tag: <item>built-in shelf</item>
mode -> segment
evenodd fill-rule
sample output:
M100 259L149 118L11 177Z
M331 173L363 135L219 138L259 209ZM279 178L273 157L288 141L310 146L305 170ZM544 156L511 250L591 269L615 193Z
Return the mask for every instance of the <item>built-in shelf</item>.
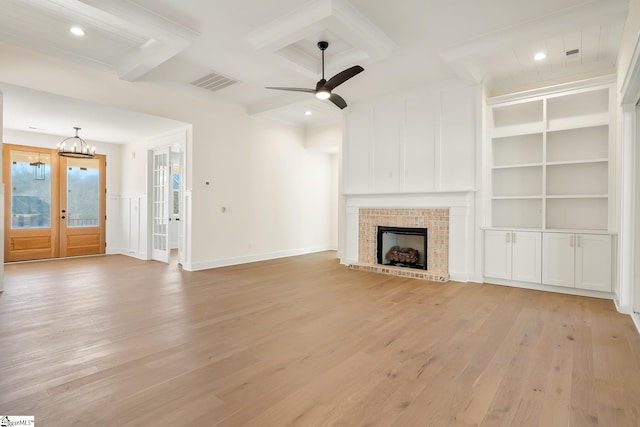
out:
M613 121L611 112L614 107L614 84L599 84L591 88L585 86L544 94L539 92L529 99L516 95L511 98L502 96L497 101L489 100L489 158L485 170L490 184L488 226L521 229L554 230L558 229L607 230L612 201L609 196L612 186L611 142Z
M540 199L544 198L541 195L537 196L496 196L492 197L492 200L510 200L531 199Z
M546 162L546 166L565 165L581 164L600 163L606 163L608 162L608 158L598 158L600 159L578 160L568 161L564 161Z
M607 199L609 195L605 194L596 194L594 195L548 195L544 197L547 199Z
M534 167L538 167L544 165L541 163L532 163L528 164L517 164L507 165L497 166L493 166L492 169L508 169L519 168Z

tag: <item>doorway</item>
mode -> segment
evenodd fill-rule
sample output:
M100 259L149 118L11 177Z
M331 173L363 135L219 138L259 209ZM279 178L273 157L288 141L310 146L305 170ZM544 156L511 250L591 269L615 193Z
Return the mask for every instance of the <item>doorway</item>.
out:
M5 262L100 254L105 254L106 193L105 168L106 164L105 155L98 155L93 159L59 157L56 150L42 148L3 144L3 178L6 186L5 197Z
M149 200L150 206L149 227L151 259L167 263L177 260L178 264L184 264L185 256L185 223L183 214L184 180L184 146L186 142L186 135L182 133L172 135L173 144L149 150L148 164L150 173L149 180Z

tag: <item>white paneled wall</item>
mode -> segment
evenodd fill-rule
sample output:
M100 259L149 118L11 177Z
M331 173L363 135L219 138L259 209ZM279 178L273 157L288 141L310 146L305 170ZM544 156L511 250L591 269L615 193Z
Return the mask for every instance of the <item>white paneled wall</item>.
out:
M138 194L136 195L130 195L120 196L120 214L119 218L121 226L120 243L120 248L119 252L127 255L146 260L150 258L148 253L147 240L147 194Z
M479 101L476 87L455 87L439 90L426 90L410 95L369 104L353 105L347 113L344 146L344 194L377 194L416 193L446 191L467 191L475 189L476 105Z

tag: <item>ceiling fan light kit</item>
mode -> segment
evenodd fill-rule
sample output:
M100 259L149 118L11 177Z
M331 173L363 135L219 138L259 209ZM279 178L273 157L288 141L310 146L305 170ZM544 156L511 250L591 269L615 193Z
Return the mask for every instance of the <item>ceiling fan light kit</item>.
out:
M341 109L348 107L346 101L340 96L332 92L336 87L363 71L364 71L364 68L358 65L346 69L332 77L327 81L324 75L324 52L327 48L329 44L327 41L320 41L317 45L322 53L322 78L317 83L315 89L305 88L281 87L267 87L267 89L301 92L312 93L319 99L323 100L327 99Z

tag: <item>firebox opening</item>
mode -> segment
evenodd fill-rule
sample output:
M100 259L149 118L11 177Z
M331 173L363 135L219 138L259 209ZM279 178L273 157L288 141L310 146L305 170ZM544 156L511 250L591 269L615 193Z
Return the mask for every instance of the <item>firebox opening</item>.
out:
M427 228L392 227L378 226L377 235L377 263L383 265L388 265L427 270Z

